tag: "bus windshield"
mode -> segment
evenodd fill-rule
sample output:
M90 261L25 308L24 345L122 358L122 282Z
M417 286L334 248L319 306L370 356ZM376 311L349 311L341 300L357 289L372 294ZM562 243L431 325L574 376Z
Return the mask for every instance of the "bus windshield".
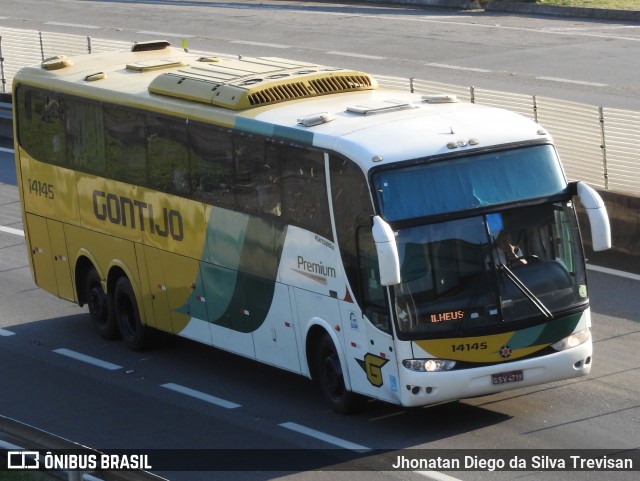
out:
M554 148L549 145L537 145L458 158L381 171L375 174L372 180L382 217L391 222L429 216L535 198L540 198L562 193L567 184Z
M395 308L399 334L404 337L422 338L426 335L464 335L472 331L497 328L514 322L544 320L587 303L586 285L577 221L570 201L512 209L506 211L445 222L416 226L396 231L401 265L401 283L394 288Z

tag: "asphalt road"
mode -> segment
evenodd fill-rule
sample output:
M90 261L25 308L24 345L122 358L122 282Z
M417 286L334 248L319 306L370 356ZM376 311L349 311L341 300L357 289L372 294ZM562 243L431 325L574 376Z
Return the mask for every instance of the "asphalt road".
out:
M460 12L444 9L381 6L377 4L351 4L270 0L266 2L199 0L3 0L0 26L77 34L131 41L163 37L179 45L182 38L187 40L189 48L231 54L277 56L365 70L377 74L432 80L459 85L557 98L608 107L640 110L640 86L637 81L637 48L640 41L640 24L567 18L518 16L495 12Z

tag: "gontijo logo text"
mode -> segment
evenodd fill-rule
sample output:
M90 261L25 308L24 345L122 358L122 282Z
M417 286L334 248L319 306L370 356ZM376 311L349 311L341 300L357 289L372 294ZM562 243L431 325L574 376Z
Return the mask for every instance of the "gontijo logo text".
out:
M161 209L160 215L156 215L158 211L152 204L102 191L93 190L93 208L95 216L98 220L110 222L114 224L141 230L143 232L147 230L152 234L162 237L170 237L177 241L182 241L184 237L184 232L182 216L179 211L166 208Z

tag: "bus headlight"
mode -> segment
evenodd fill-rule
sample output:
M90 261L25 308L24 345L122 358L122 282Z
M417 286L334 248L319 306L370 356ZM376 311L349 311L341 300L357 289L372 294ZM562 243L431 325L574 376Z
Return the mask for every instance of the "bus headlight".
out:
M591 336L591 332L590 327L581 331L576 332L561 340L551 345L556 351L563 351L577 346L589 340Z
M457 362L451 360L435 359L408 359L402 361L404 367L410 370L420 372L433 372L448 371L454 368Z

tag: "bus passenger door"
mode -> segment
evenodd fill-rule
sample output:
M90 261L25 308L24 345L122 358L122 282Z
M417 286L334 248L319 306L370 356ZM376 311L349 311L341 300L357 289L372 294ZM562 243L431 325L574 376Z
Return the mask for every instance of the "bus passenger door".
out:
M353 390L375 398L397 403L399 398L398 371L396 356L394 349L393 338L390 333L390 326L387 322L388 314L384 312L378 313L369 312L367 316L363 315L357 305L351 302L340 301L340 307L345 343L345 351ZM370 321L373 316L376 322Z
M365 360L365 369L368 383L375 389L373 396L396 404L400 400L398 371L399 367L392 334L391 321L388 311L368 311L363 321L367 329L369 344L369 351Z
M358 252L360 291L360 299L363 309L363 314L356 313L356 319L360 327L366 334L366 345L364 357L360 363L364 370L365 376L358 379L368 388L365 392L377 398L392 402L397 403L400 397L398 381L398 361L394 346L392 322L388 305L388 289L381 285L376 247L373 238L371 228L359 228L358 233Z

